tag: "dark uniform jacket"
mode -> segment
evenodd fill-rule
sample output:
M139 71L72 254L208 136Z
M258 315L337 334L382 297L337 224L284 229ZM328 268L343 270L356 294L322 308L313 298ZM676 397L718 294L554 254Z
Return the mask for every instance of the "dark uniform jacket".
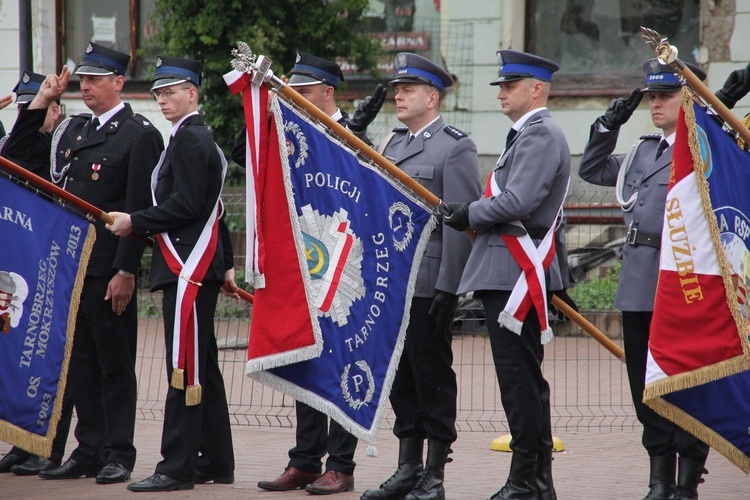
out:
M400 127L394 130L395 134L385 147L383 155L436 196L446 202L463 202L476 200L480 195L479 167L475 144L466 134L445 124L442 118L438 118L408 144L408 128ZM439 290L456 295L461 276L473 242L468 234L444 228L441 220L430 237L418 273L414 297L433 298Z
M666 149L657 160L656 153L661 135L643 136L625 179L623 197L626 201L634 194L638 194L631 211L622 211L626 226L632 225L640 231L661 236L669 180L673 146ZM614 305L622 311L653 311L659 266L660 249L645 245L631 245L626 243L623 248L622 265ZM597 185L615 186L624 155L612 155L617 143L618 131L599 131L596 122L592 127L590 138L582 157L579 174L582 179Z
M72 194L84 200L105 212L118 211L130 213L151 206L149 187L150 173L158 161L163 145L161 133L144 117L133 112L130 105L126 105L103 126L87 137L90 115L75 115L61 125L66 127L54 152L57 172L69 165L66 178L58 184ZM133 238L120 238L105 229L104 222L98 220L95 224L97 237L87 268L87 276L109 277L118 269L134 273L138 270L144 245ZM46 118L47 109L34 110L22 109L4 151L10 158L18 158L37 165L50 165L50 156L44 161L44 152L49 153L51 148L46 136L42 139L38 131ZM50 180L50 171L44 177Z
M170 141L165 153L163 162L158 172L155 193L157 205L130 215L135 233L146 236L167 232L183 263L188 258L213 210L222 188L222 159L212 136L200 115L193 115L186 118ZM227 238L220 235L214 257L204 279L224 281L225 270L233 267L231 248L224 248L227 244ZM155 290L166 284L176 282L178 278L169 268L159 247L155 244L151 275L151 289ZM227 234L223 227L222 233Z

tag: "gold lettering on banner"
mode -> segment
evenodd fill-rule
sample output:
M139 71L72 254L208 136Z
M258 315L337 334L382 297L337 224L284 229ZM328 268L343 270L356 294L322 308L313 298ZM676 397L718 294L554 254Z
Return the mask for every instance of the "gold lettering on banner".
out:
M704 298L698 277L695 273L695 269L692 255L692 251L696 249L690 245L680 205L679 198L672 198L668 200L666 212L667 214L667 226L669 230L669 235L670 245L678 274L680 277L680 284L686 304L691 304Z

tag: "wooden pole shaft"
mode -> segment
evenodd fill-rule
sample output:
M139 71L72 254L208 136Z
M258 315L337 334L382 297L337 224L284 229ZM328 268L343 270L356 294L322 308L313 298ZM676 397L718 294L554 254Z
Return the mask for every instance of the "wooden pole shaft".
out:
M586 332L617 358L625 363L625 352L608 337L589 322L581 315L557 296L553 295L552 300L552 304L569 318L577 324Z

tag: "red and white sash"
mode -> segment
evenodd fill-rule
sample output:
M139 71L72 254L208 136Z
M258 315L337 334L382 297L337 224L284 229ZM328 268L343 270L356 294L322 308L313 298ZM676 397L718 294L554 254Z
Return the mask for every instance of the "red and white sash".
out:
M553 336L552 330L548 323L546 286L544 273L550 266L555 255L555 229L554 224L547 232L540 245L536 247L531 237L527 233L522 236L515 236L507 234L501 235L513 258L521 268L522 272L512 290L511 295L504 309L500 314L498 320L500 325L520 335L523 323L532 306L534 306L541 328L541 343L545 344L552 340ZM502 193L495 178L493 170L487 180L485 191L485 197L497 196ZM520 220L509 223L526 231ZM562 203L558 210L558 221L562 207Z
M178 277L176 303L173 333L172 363L173 369L171 380L172 387L186 390L186 406L201 404L202 398L202 390L200 383L197 345L198 341L197 313L195 309L195 301L200 287L215 254L218 243L219 223L221 212L220 192L210 216L206 222L196 243L186 261L182 261L167 232L157 234L156 239L167 264L172 272ZM152 202L157 205L155 193L158 174L167 152L163 152L161 157L151 176ZM222 162L222 186L227 170L227 163L221 150L216 146Z

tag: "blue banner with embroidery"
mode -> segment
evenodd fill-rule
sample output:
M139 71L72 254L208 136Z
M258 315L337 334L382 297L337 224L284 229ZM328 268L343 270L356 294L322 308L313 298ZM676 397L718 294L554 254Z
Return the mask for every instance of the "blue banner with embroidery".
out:
M248 374L253 377L327 414L360 439L374 443L401 353L419 264L435 222L430 207L377 166L361 159L337 137L281 99L276 99L272 107L273 132L277 134L292 234L296 246L300 272L297 276L285 275L284 280L303 280L307 303L289 304L286 311L259 311L257 301L253 310L253 323L257 314L310 315L313 327L322 336L322 353L316 358ZM274 252L270 245L266 248L267 259L273 258Z
M0 264L0 365L2 369L0 380L0 438L38 455L49 456L60 416L79 300L87 263L95 237L93 226L77 216L5 178L0 178L0 232L3 236Z

